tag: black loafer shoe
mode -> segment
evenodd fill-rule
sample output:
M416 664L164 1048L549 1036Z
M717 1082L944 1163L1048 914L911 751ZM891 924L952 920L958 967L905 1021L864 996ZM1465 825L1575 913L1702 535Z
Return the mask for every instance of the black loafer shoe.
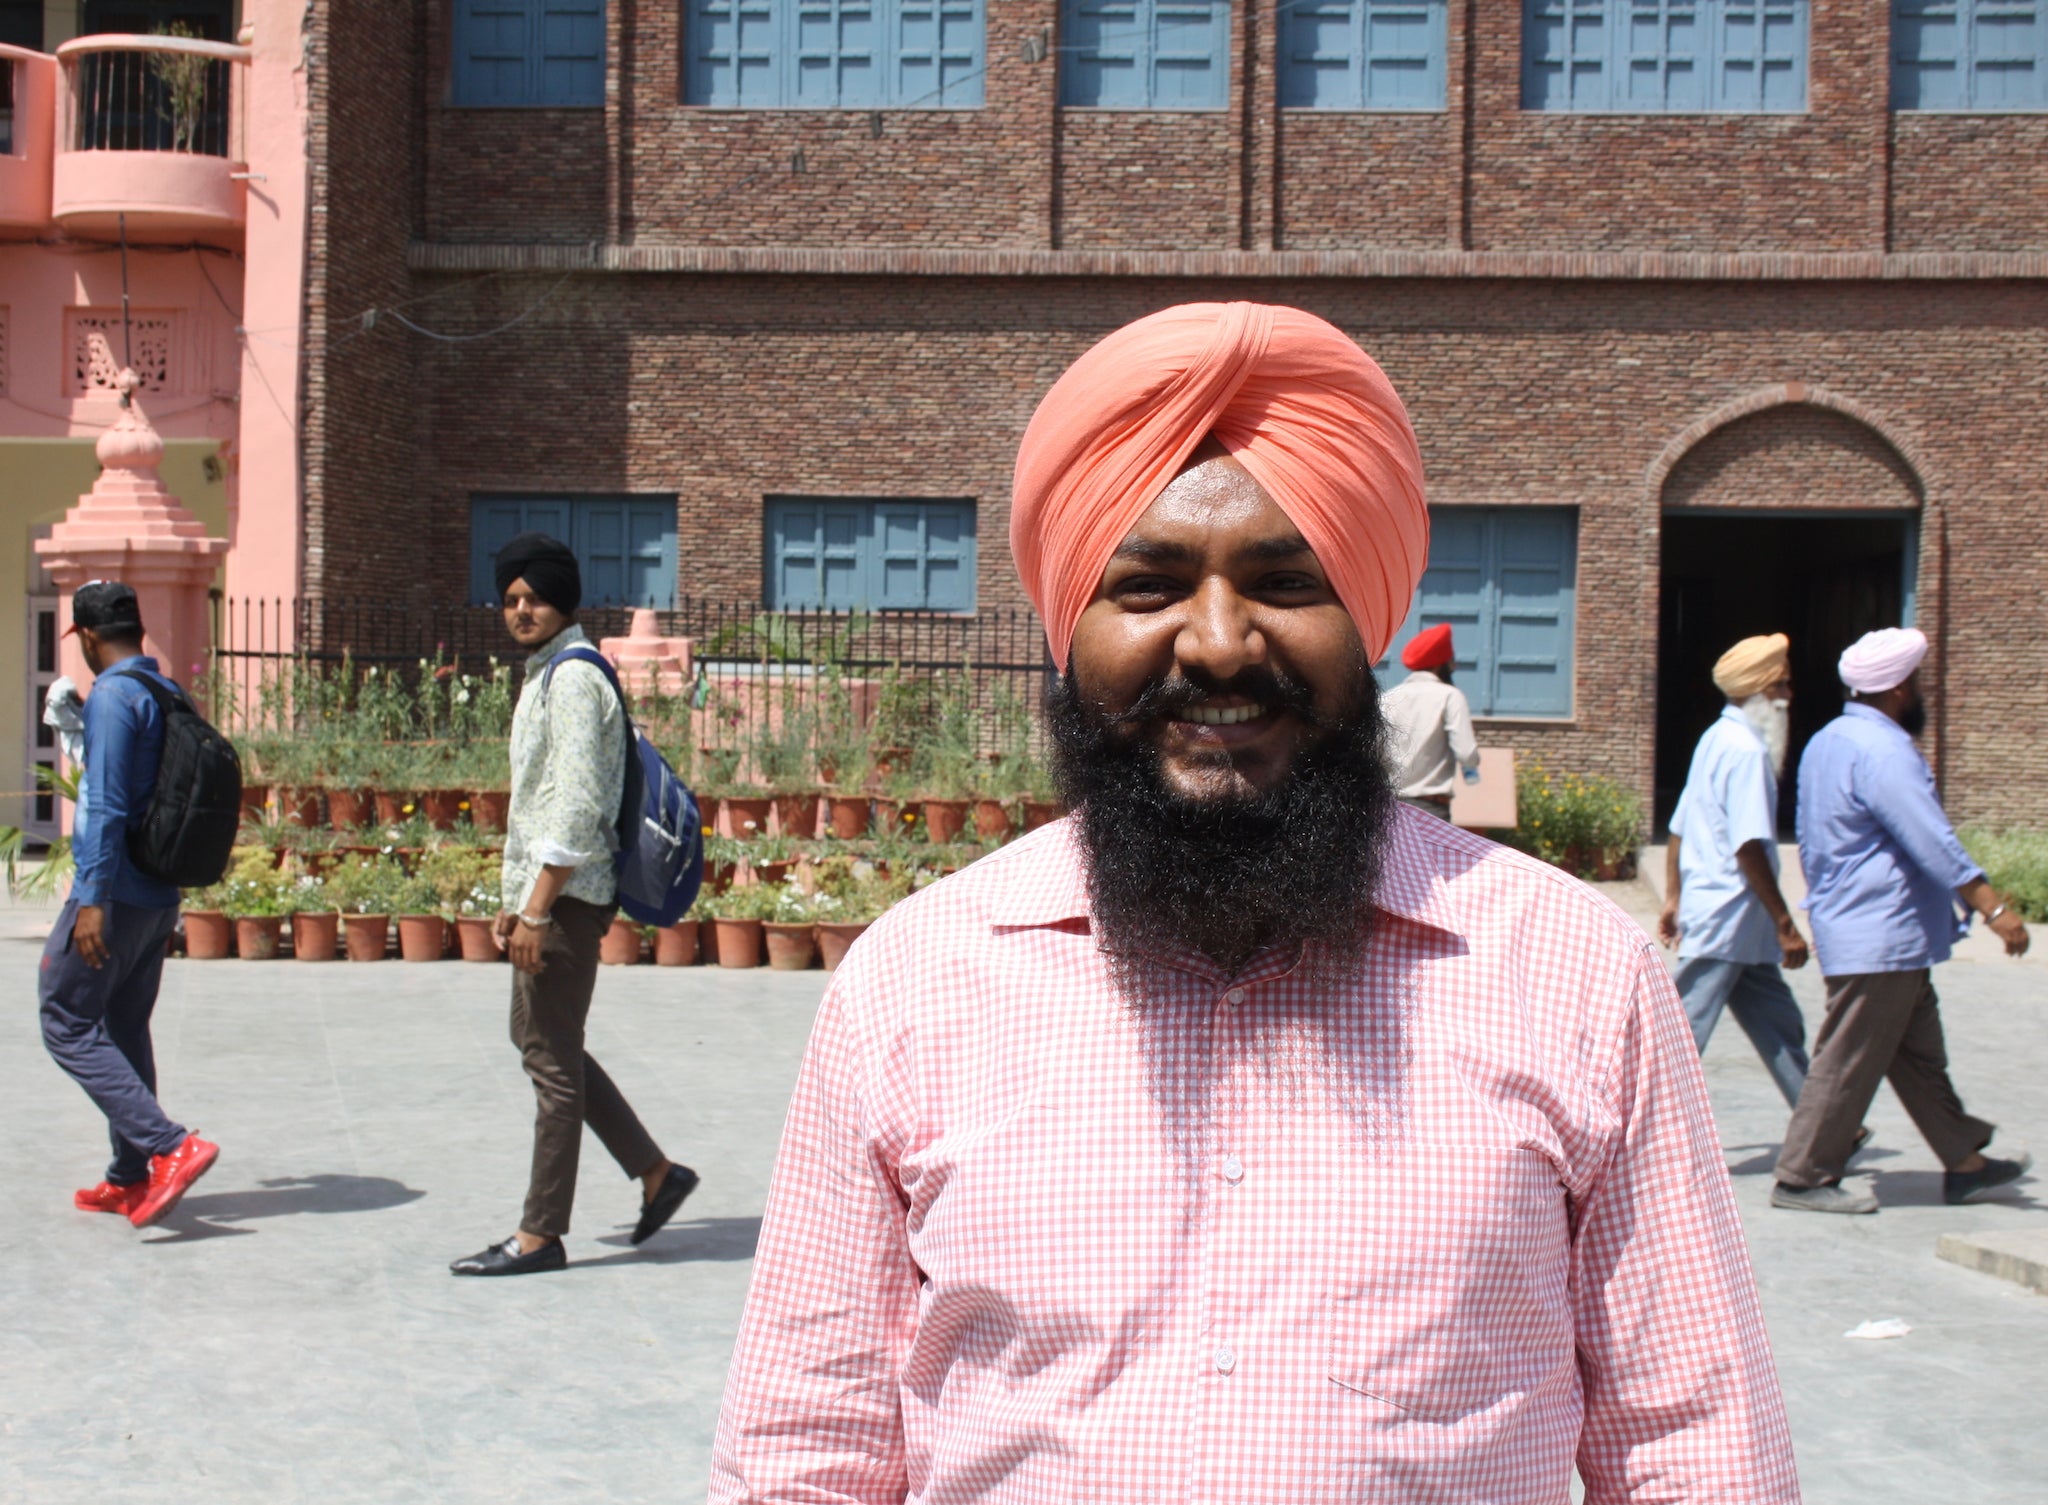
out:
M1960 1205L1976 1200L1989 1191L2020 1179L2028 1172L2032 1163L2030 1154L2022 1153L2018 1159L2004 1159L1986 1156L1984 1165L1973 1172L1945 1172L1943 1189L1944 1201L1950 1205Z
M687 1166L673 1164L653 1198L644 1202L639 1219L630 1239L631 1244L638 1246L664 1227L699 1183L699 1176Z
M565 1248L559 1239L551 1239L532 1251L522 1254L519 1250L518 1240L515 1236L478 1253L452 1262L449 1268L453 1274L476 1276L505 1276L563 1270L567 1264Z

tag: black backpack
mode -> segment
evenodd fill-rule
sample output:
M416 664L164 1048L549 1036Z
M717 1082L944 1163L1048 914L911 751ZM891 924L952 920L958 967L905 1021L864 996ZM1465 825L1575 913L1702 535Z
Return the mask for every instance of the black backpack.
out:
M123 676L141 682L156 702L164 722L164 737L157 777L149 808L131 826L128 837L128 856L142 875L183 888L202 887L218 882L225 873L240 824L242 779L238 755L230 742L198 713L181 690L170 688L146 672L123 670Z

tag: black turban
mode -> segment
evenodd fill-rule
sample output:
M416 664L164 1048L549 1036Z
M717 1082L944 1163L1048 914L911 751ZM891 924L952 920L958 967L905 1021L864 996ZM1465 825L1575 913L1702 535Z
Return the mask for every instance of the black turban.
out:
M525 532L511 539L495 556L494 579L500 600L513 583L523 578L539 598L567 615L577 610L581 596L580 568L572 551L560 541L540 532Z

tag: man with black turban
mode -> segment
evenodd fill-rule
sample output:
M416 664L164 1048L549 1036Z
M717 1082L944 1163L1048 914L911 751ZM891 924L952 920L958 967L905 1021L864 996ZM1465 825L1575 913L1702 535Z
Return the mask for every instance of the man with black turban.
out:
M643 1182L643 1202L632 1243L641 1243L669 1220L699 1181L695 1172L665 1157L605 1071L583 1048L602 939L616 912L614 849L630 738L623 705L600 667L566 651L590 642L573 618L581 596L580 570L572 550L556 539L530 531L511 540L496 557L495 577L509 633L529 652L510 742L512 782L501 885L508 909L496 919L496 937L515 965L510 1033L535 1088L538 1105L529 1189L518 1233L450 1266L456 1275L511 1275L563 1269L583 1127L587 1122L623 1170Z

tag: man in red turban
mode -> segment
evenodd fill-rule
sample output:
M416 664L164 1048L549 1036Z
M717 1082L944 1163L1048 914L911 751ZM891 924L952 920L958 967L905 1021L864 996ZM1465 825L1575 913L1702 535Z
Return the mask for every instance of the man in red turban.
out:
M1692 1041L1664 968L1635 926L1567 876L1397 804L1383 757L1383 724L1370 670L1405 616L1428 552L1417 439L1387 378L1341 331L1298 309L1211 303L1170 309L1116 332L1079 359L1039 405L1017 461L1012 546L1061 670L1047 696L1048 751L1072 813L899 904L853 948L827 993L790 1111L714 1451L711 1501L965 1502L1466 1500L1564 1505L1576 1464L1591 1505L1643 1498L1787 1505L1798 1497L1781 1404Z
M1405 647L1400 659L1411 674L1385 694L1381 705L1389 727L1388 760L1401 801L1444 819L1450 818L1454 778L1461 769L1468 783L1478 779L1479 753L1468 700L1451 679L1455 656L1451 624L1441 622L1418 633Z

